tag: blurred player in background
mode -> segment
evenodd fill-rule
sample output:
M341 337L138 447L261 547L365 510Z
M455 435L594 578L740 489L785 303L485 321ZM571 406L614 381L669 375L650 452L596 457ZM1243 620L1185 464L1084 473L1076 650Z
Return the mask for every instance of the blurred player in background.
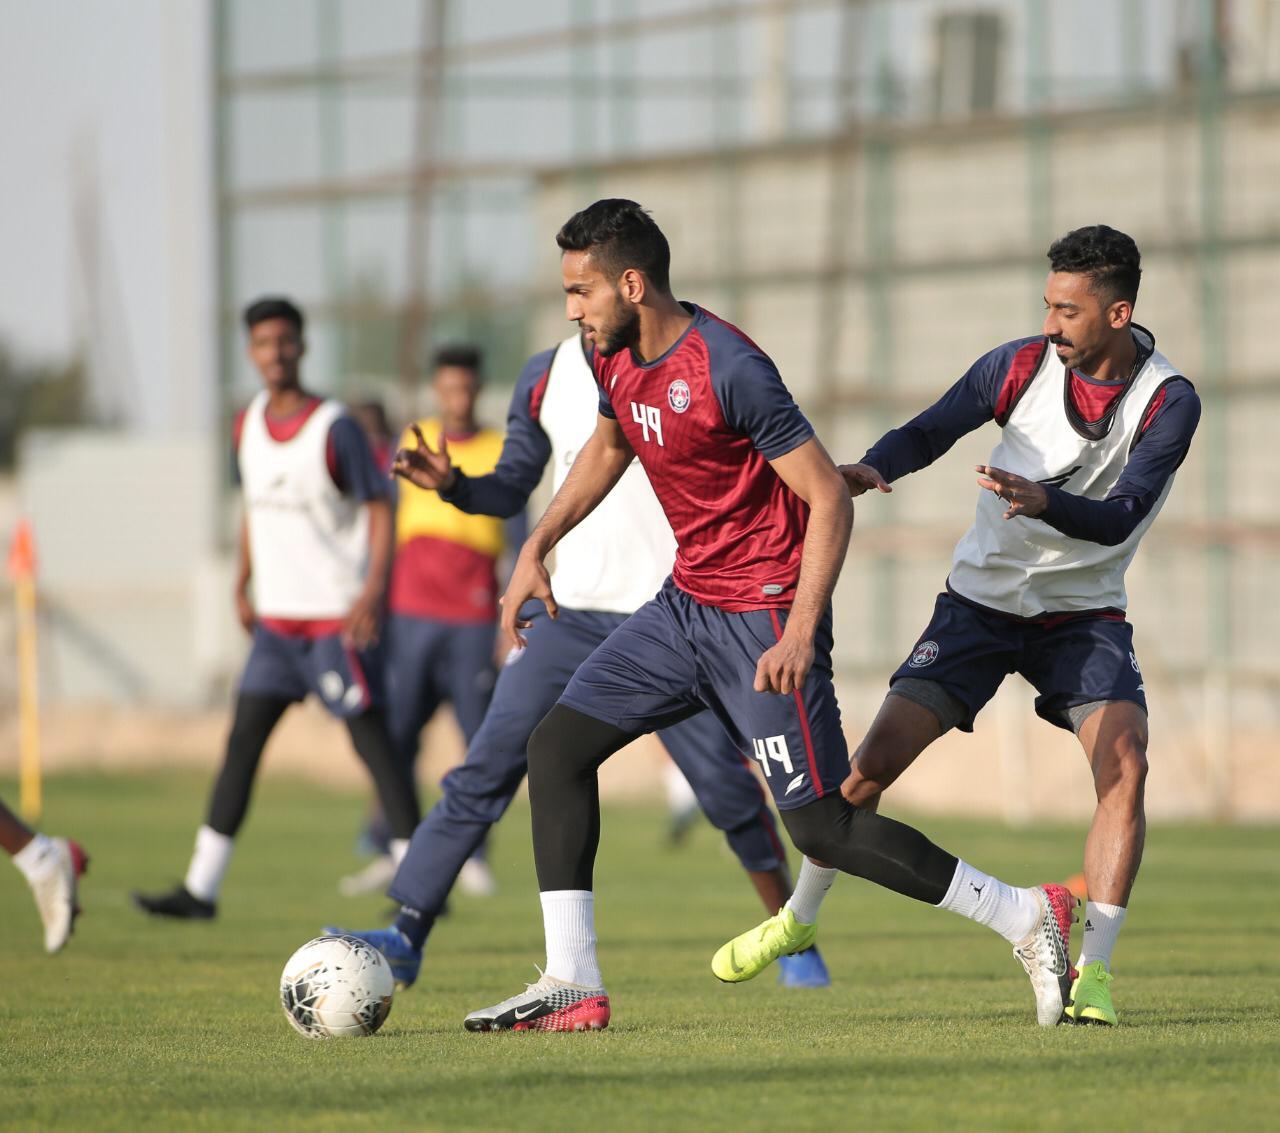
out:
M533 621L525 602L538 598L553 616L558 608L543 558L601 504L638 456L676 537L676 565L659 593L612 633L584 662L529 741L529 774L534 848L547 948L545 974L524 992L466 1017L468 1030L583 1030L606 1026L611 1013L596 955L593 872L600 832L597 771L606 758L636 737L711 708L742 750L754 752L793 840L806 855L987 925L1011 942L1032 983L1042 1026L1060 1021L1068 982L1067 948L1073 899L1064 887L1013 888L946 853L910 827L849 804L839 793L850 767L831 675L831 594L846 551L854 513L847 487L767 357L737 329L671 294L668 242L649 215L632 201L604 199L570 218L558 235L567 313L593 344L598 410L596 429L522 551L503 601L503 626L517 643ZM812 910L835 874L806 860L795 893L777 919L791 930L784 953L813 941ZM775 943L768 928L740 955L731 947L715 974L731 982Z
M499 517L465 513L442 501L437 493L400 482L396 510L396 549L391 578L387 640L388 721L397 757L412 776L419 749L421 731L442 703L450 703L466 743L470 743L485 715L494 688L499 560L513 540L517 548L524 535L524 506L512 511L509 529ZM482 354L471 346L449 346L437 351L433 361L432 393L437 414L412 426L467 476L480 476L493 471L502 449L502 433L478 424L475 410L482 383ZM397 859L385 853L339 886L346 895L384 890L396 872ZM492 893L494 883L480 845L463 868L462 883L470 893ZM416 434L406 429L402 444L416 444Z
M65 838L48 836L28 828L4 803L0 801L0 845L26 879L33 892L44 929L45 951L51 954L56 953L65 945L73 930L74 921L80 911L77 902L78 879L86 871L89 859L77 842Z
M993 420L1003 429L1002 441L979 471L980 495L974 524L956 548L947 587L911 656L891 677L890 691L860 748L844 796L857 805L874 809L881 793L935 740L952 727L971 732L974 719L1010 671L1022 674L1037 690L1036 712L1051 724L1074 731L1091 766L1098 804L1084 850L1084 876L1088 892L1083 941L1066 1016L1077 1022L1115 1025L1110 961L1142 856L1145 834L1144 791L1148 729L1144 687L1126 616L1125 570L1169 493L1200 419L1200 402L1191 384L1155 347L1154 335L1131 321L1141 274L1139 250L1130 237L1104 225L1073 230L1050 247L1043 333L999 346L979 359L935 405L879 440L857 464L840 469L854 497L872 488L887 493L891 482L933 464L962 436Z
M245 816L258 764L268 737L287 708L313 691L332 715L346 722L356 752L369 769L402 855L420 816L413 782L395 756L384 716L379 637L393 539L387 477L374 464L363 430L338 402L312 395L300 385L300 363L305 350L302 313L286 298L264 298L245 309L249 356L265 385L238 420L234 432L237 477L244 499L236 598L239 619L254 643L243 673L224 759L184 882L165 894L133 894L139 908L156 915L193 919L212 918L235 838Z
M389 892L403 907L393 928L356 933L384 951L401 983L412 983L419 971L423 947L463 862L505 812L527 771L529 736L556 701L580 664L663 583L676 550L670 528L639 463L631 464L613 495L562 543L554 578L560 605L553 618L535 602L529 606L528 648L512 654L499 679L494 700L463 761L443 782L444 797L422 821ZM425 489L433 488L463 512L502 516L521 513L550 460L558 487L595 426L595 383L584 346L576 334L554 349L534 356L525 366L512 397L501 460L492 475L474 476L452 463L448 450L432 446L420 431L397 457L396 472ZM784 852L762 790L739 750L711 712L702 712L658 733L714 823L724 834L769 912L775 913L792 893ZM779 982L792 987L823 987L830 981L817 948L810 947L784 959Z

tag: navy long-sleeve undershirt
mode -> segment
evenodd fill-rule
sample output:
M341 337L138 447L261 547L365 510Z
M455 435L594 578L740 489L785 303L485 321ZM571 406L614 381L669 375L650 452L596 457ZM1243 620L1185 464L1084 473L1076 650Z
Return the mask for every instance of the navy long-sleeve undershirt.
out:
M509 518L522 511L540 481L551 454L551 442L538 420L537 404L555 352L553 348L533 356L525 365L517 381L509 407L506 434L500 458L493 472L471 478L456 469L456 482L452 490L440 493L441 498L467 513Z
M1034 520L1041 520L1071 538L1107 545L1123 543L1150 512L1167 482L1185 458L1201 415L1200 399L1187 380L1175 380L1166 385L1164 401L1133 450L1117 483L1104 500L1091 500L1046 484L1048 507ZM997 402L1015 352L1038 340L1033 337L1005 344L983 356L933 405L906 424L883 435L859 462L869 465L890 482L928 466L947 452L959 438L994 419Z

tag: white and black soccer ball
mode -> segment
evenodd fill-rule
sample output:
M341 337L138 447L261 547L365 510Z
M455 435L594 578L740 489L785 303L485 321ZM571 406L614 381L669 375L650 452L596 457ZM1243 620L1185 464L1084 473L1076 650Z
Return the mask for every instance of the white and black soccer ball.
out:
M280 991L283 1010L290 1022L302 1035L315 1039L369 1036L378 1030L390 1012L394 989L394 979L389 965L379 950L363 940L346 935L327 935L311 940L296 951L286 963L281 978Z

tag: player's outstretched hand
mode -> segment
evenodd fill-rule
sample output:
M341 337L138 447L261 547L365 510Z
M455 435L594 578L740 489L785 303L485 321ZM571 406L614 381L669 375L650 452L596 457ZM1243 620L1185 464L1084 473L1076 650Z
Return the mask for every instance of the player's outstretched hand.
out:
M1047 492L1044 486L1021 476L988 465L977 465L974 470L980 473L977 481L980 487L994 492L1009 505L1003 515L1005 521L1018 516L1036 517L1044 511L1048 502Z
M519 617L519 613L525 602L531 599L541 600L546 608L549 616L555 620L558 616L558 607L551 588L549 575L541 558L534 554L522 551L512 572L506 591L500 600L501 608L501 625L503 633L515 648L524 648L528 642L520 631L529 628L531 621Z
M893 489L877 470L866 464L839 465L838 470L845 482L851 497L856 497L873 488L883 493L891 493Z
M417 442L414 448L402 448L397 451L392 467L392 472L425 490L450 490L456 481L456 472L449 457L447 441L442 432L439 442L439 450L433 450L426 441L418 425L414 423L411 427Z
M814 649L812 640L791 639L784 633L781 639L762 654L758 662L754 684L755 691L776 693L788 695L801 688L814 659Z

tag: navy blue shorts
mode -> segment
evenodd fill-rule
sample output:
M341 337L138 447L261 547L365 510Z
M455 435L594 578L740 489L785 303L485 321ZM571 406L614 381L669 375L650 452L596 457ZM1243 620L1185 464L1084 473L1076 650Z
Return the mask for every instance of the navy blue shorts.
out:
M252 648L241 679L239 693L300 701L313 691L334 717L346 719L383 705L383 664L379 647L357 652L344 644L339 633L313 638L280 634L259 625L254 628Z
M779 639L787 617L785 609L734 613L698 603L667 580L659 594L624 622L579 668L559 701L573 709L638 735L671 725L705 706L713 711L739 748L759 761L778 808L798 808L837 790L849 773L848 751L832 682L831 659L831 614L829 608L815 635L815 660L802 689L790 696L753 691L757 660Z
M933 617L908 659L894 672L889 685L905 677L936 682L963 704L968 715L957 727L972 732L974 719L1008 674L1017 672L1036 688L1035 711L1051 724L1071 730L1068 709L1097 701L1131 701L1146 709L1143 680L1133 648L1131 624L1117 617L1084 616L1048 625L1022 622L977 608L945 592L937 597Z
M411 766L417 757L420 732L444 701L450 704L466 742L470 743L484 718L492 696L496 677L494 658L496 627L494 623L453 623L393 613L388 616L383 636L388 698L388 725L397 754Z

